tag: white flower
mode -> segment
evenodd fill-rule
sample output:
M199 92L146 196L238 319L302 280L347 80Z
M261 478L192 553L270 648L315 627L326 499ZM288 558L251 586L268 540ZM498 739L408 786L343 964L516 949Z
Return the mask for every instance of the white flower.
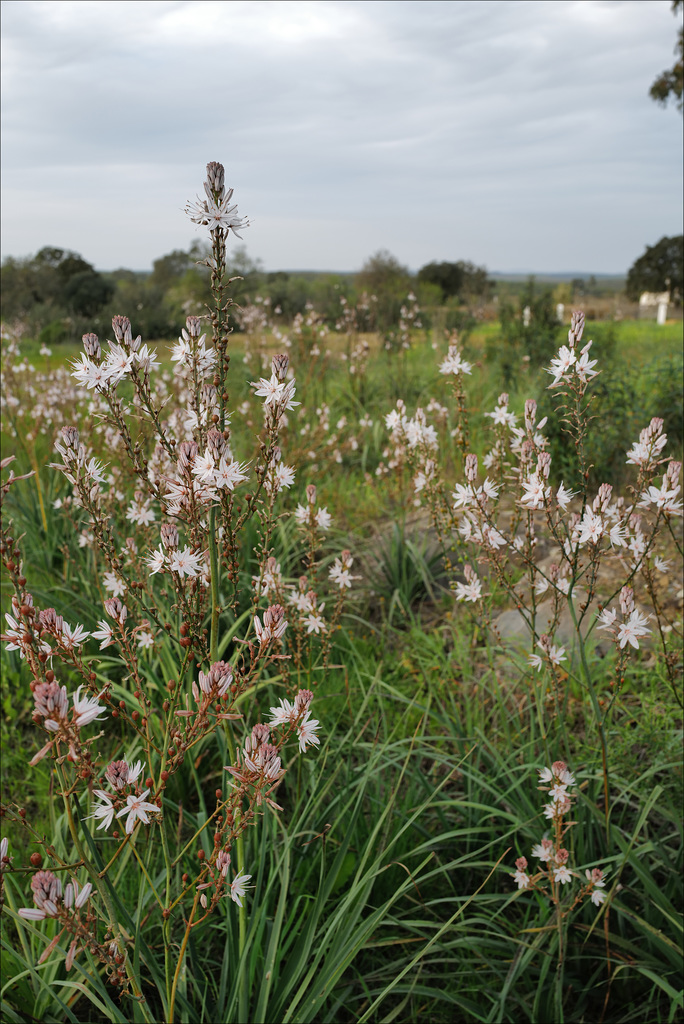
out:
M102 714L106 715L106 708L101 706L97 702L102 693L94 697L85 697L81 698L80 693L83 686L79 686L72 697L73 708L76 713L75 724L80 727L84 726L100 718Z
M309 614L305 621L307 631L308 635L314 632L318 635L321 631L326 632L326 627L323 618L319 615L313 614Z
M127 796L127 806L122 808L116 815L117 818L121 817L126 814L128 815L125 829L128 834L132 833L137 818L145 824L149 824L148 813L158 813L159 809L157 805L144 801L149 792L149 788L138 796L131 794Z
M203 483L212 484L214 477L214 459L209 451L203 455L197 455L193 463L192 470L193 474Z
M524 889L530 886L530 879L526 872L521 870L517 870L513 876L513 877L516 882L519 889Z
M320 740L316 733L319 726L319 721L310 719L310 711L306 711L297 726L297 732L299 740L299 750L304 753L309 745L320 746Z
M242 898L245 896L247 888L252 888L246 884L251 879L251 875L240 872L233 880L230 887L230 893L231 899L242 908Z
M144 763L139 760L135 764L129 766L127 774L127 780L128 784L134 783L140 775L144 767Z
M556 495L558 504L564 511L567 509L569 503L575 496L576 492L566 489L562 481Z
M455 598L457 601L478 602L481 598L482 584L479 579L474 579L467 583L457 582L455 590Z
M270 725L282 725L294 720L298 715L293 705L286 699L280 699L280 707L271 707L270 710L272 717Z
M102 641L99 649L102 650L115 642L114 631L112 625L105 621L101 620L98 623L99 629L91 633L92 638Z
M603 903L606 898L606 894L603 890L598 888L594 888L591 894L591 901L595 906L599 906ZM595 883L598 884L605 884L603 883Z
M543 663L540 655L536 654L531 654L528 658L528 662L530 666L538 671L540 671Z
M134 358L134 353L129 354L119 345L110 342L110 351L108 354L104 365L106 370L108 383L115 385L119 383L126 374L130 372Z
M227 462L225 456L222 456L220 460L219 465L214 472L213 483L219 488L226 488L231 491L234 489L235 485L247 479L247 474L244 472L245 466L236 461Z
M574 350L562 345L558 353L557 357L551 361L551 367L545 371L554 376L554 380L550 387L556 386L559 382L563 375L567 373L576 361L576 356Z
M140 526L144 526L155 521L156 516L154 510L149 507L147 503L140 505L135 502L131 502L126 514L126 519Z
M150 570L150 576L165 569L166 563L166 557L165 553L160 545L157 551L147 558L145 560Z
M318 526L322 530L328 530L332 522L332 518L326 507L317 510L315 516L315 520Z
M94 807L93 813L87 816L84 820L93 819L102 819L101 823L97 826L97 830L104 829L109 829L113 820L115 811L114 807L109 795L104 790L94 790L95 795L104 802Z
M208 226L211 231L221 228L227 232L232 231L239 238L243 238L238 232L249 226L250 222L247 217L240 217L237 213L237 204L229 204L234 190L230 188L218 204L212 196L202 200L198 198L196 202L188 202L185 212L193 222Z
M602 518L594 514L592 510L587 508L581 521L580 528L579 544L582 545L588 543L597 544L604 532L604 524Z
M544 500L550 493L550 488L545 486L543 482L535 472L529 479L523 482L523 488L525 492L519 502L528 509L540 509L544 507Z
M565 648L552 645L547 653L552 664L559 665L561 661L567 660L565 656Z
M579 360L576 362L575 370L581 381L585 383L592 377L597 375L597 371L592 368L597 364L597 360L589 360L588 352L583 350Z
M655 568L661 572L666 573L669 571L671 564L671 560L664 560L661 556L657 556L654 563Z
M622 650L628 642L634 648L639 650L639 645L638 638L649 634L653 631L646 624L646 620L636 608L630 615L629 619L621 624L618 630L617 639Z
M81 362L76 361L72 363L73 371L71 375L83 386L85 386L89 389L96 387L104 388L107 383L109 374L107 368L104 364L98 366L83 353L80 356Z
M468 484L464 486L460 484L456 484L456 489L453 494L452 497L454 501L454 508L467 507L473 504L475 496L472 486Z
M138 635L138 647L143 649L147 649L152 647L154 643L154 639L151 633L147 631L143 630Z
M143 370L147 374L159 368L161 364L156 358L156 351L148 349L147 344L143 344L135 354L135 358L138 364Z
M61 633L61 641L67 648L72 649L77 646L81 646L90 635L90 633L86 631L82 625L78 624L73 628L67 623L63 621Z
M170 570L178 574L181 578L185 576L192 577L200 575L202 571L202 561L200 553L192 553L187 545L182 551L178 550L174 551L170 558L169 565Z
M255 388L255 396L261 397L265 398L264 406L274 405L278 405L279 401L285 390L286 386L285 382L280 382L274 373L270 379L260 378L258 382L250 382L250 386Z
M478 493L484 493L489 499L494 499L498 498L499 488L487 477L478 492Z
M565 884L571 881L572 876L570 871L565 864L555 867L554 870L554 879L561 884Z
M616 621L617 613L613 610L606 608L601 611L599 615L599 620L600 624L596 627L599 629L611 629Z
M500 532L487 524L482 525L482 540L483 544L495 550L506 545L506 540Z
M111 592L114 597L123 597L125 593L125 586L116 574L112 572L105 572L103 576L103 582L105 589Z

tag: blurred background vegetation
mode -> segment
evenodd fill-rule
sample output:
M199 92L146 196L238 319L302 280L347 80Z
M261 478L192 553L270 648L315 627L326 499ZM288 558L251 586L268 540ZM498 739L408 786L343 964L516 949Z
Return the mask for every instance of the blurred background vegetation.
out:
M258 296L270 309L270 315L287 323L312 304L324 322L334 328L343 310L342 298L349 306L363 305L363 296L375 296L359 329L387 333L398 325L407 296L413 293L420 307L423 325L462 330L469 322L501 321L503 342L510 347L508 364L513 365L522 342L533 342L532 359L546 354L548 339L558 321L557 306L582 306L590 319L619 319L638 316L638 299L642 291L671 291L670 315L681 315L682 277L682 237L664 238L648 248L624 277L553 275L538 276L489 274L486 268L465 260L429 262L414 274L385 249L372 254L358 273L268 271L240 245L229 254L233 296L238 305L250 305ZM177 336L188 314L202 313L209 298L209 271L202 263L208 253L198 241L185 250L175 250L156 259L150 272L122 268L102 273L79 254L57 247L45 247L29 258L6 257L0 272L0 315L5 324L14 324L14 333L50 346L66 341L77 341L85 331L106 331L113 315L124 312L147 341ZM517 307L530 307L532 325L514 322ZM244 326L238 315L235 326L238 331Z

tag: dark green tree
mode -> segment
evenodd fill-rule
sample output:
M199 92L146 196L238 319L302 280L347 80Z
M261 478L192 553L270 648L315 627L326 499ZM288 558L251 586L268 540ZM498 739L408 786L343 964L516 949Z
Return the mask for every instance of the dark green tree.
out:
M368 259L357 276L355 282L357 290L377 297L376 317L378 329L383 332L398 323L401 306L411 288L411 274L388 250L379 250Z
M71 276L64 287L63 296L67 308L78 316L89 317L95 316L114 296L115 288L97 272L89 271L82 271Z
M655 245L648 247L642 256L637 259L628 272L625 290L628 297L633 301L638 301L641 292L659 292L670 291L673 302L680 304L684 290L684 237L680 235L671 237L663 237Z
M419 281L433 283L441 288L444 300L454 297L470 302L475 298L482 298L487 295L489 287L486 268L477 266L467 261L455 262L431 262L420 269L417 276Z
M675 98L678 110L682 113L683 107L684 53L684 26L680 26L677 41L675 48L676 61L671 69L663 72L654 82L650 90L651 98L665 107L671 96ZM673 0L672 7L672 13L676 16L680 7L682 7L683 0Z

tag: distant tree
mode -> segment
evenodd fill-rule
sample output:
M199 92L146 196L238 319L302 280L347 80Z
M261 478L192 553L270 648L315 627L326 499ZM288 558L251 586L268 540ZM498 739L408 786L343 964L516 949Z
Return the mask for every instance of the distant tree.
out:
M69 310L80 316L88 317L95 316L112 298L115 292L115 287L98 273L92 270L88 270L71 275L67 281L63 293L63 299Z
M47 324L66 315L91 317L101 310L114 295L114 286L77 253L57 247L43 247L34 257L21 260L8 258L2 265L2 302L1 311L3 317L29 317L32 330L38 331ZM74 330L81 326L74 323Z
M628 297L633 301L638 301L641 292L663 292L669 290L673 301L680 303L684 292L684 238L681 236L663 237L655 245L648 247L642 256L637 259L628 272L625 290Z
M377 326L382 331L388 329L398 322L401 306L411 288L411 274L388 250L379 250L368 259L357 276L355 282L357 289L377 297Z
M164 290L177 281L190 269L194 266L195 260L190 253L182 250L173 250L173 251L153 261L153 268L150 280L153 285Z
M470 262L462 261L455 262L431 262L420 269L417 276L419 281L433 284L441 287L443 299L454 297L461 299L471 299L475 297L483 297L487 294L489 286L486 268L477 266Z
M677 107L681 113L683 109L684 51L684 26L680 26L675 50L675 54L678 58L671 69L662 73L654 82L650 90L650 98L666 107L669 97L673 96L677 102ZM676 17L679 8L683 5L683 0L673 0L671 10Z
M436 285L441 289L443 298L460 295L464 280L463 264L448 262L432 262L419 269L417 276L419 281Z

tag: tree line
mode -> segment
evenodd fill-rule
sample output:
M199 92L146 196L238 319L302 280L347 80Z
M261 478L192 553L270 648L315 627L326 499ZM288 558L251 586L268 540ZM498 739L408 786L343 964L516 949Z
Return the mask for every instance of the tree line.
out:
M151 272L139 272L123 269L100 273L78 253L55 247L45 247L29 258L6 257L0 270L0 315L4 323L20 324L22 335L38 338L47 345L76 339L87 330L106 331L113 315L123 310L135 320L136 330L150 340L177 336L188 314L201 314L210 300L208 268L201 263L208 254L197 241L186 250L175 250L155 260ZM499 284L489 279L487 269L467 261L432 261L413 274L385 249L372 254L357 274L269 271L249 256L245 247L237 247L230 255L230 276L235 278L232 295L240 307L262 297L272 314L288 322L310 304L331 327L339 320L344 304L363 307L366 299L366 330L389 331L399 323L407 296L412 292L421 308L446 310L446 322L458 327L459 317L470 316L493 296ZM628 272L626 296L636 301L642 291L670 291L674 301L680 301L684 290L682 279L682 236L662 239L639 258ZM586 287L585 281L572 281L573 299L581 299Z

